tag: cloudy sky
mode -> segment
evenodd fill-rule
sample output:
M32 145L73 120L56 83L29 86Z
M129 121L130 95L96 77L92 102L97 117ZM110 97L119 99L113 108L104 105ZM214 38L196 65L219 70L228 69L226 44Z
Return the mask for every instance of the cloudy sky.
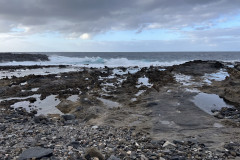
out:
M240 0L0 0L0 52L11 51L91 51L240 51Z

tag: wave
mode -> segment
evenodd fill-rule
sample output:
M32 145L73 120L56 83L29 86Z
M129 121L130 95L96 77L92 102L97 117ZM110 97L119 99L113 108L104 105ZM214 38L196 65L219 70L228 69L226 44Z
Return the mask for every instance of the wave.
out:
M48 63L60 64L77 66L81 66L98 67L102 67L106 66L111 67L118 67L122 66L126 67L135 66L143 67L156 66L172 66L172 65L185 63L187 61L175 61L177 60L165 62L155 61L150 61L145 59L137 60L132 60L125 58L110 58L92 57L87 57L87 56L82 58L78 57L74 57L56 56L51 56L50 58L50 62Z
M122 66L124 67L137 66L141 67L158 66L171 66L173 65L185 63L187 61L175 61L177 60L171 61L166 62L168 61L163 62L157 61L150 61L145 59L137 60L132 60L125 58L112 58L106 59L108 58L94 57L81 57L83 58L77 57L73 57L59 56L53 55L55 56L50 56L49 59L51 61L44 61L34 62L30 61L18 62L12 62L0 63L1 66L18 65L68 65L84 67L102 67L106 66L111 67L118 67Z

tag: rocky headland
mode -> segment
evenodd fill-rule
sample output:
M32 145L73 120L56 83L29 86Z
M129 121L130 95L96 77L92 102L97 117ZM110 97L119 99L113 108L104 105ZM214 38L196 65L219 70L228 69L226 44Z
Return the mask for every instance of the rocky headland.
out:
M14 53L1 53L0 56L0 63L3 62L10 62L14 61L18 62L29 61L49 61L48 56L43 54L30 54L24 53L20 54Z

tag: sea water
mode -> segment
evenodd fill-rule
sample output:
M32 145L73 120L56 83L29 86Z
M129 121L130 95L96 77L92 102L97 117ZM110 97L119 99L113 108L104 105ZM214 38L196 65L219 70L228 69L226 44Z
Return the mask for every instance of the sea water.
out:
M215 60L229 62L240 61L240 52L43 52L39 53L37 54L45 54L49 56L49 61L41 62L43 61L35 62L28 61L22 62L12 62L0 63L1 66L12 65L68 65L90 67L102 67L106 66L113 67L118 67L122 66L126 67L133 66L145 67L152 66L169 66L177 64L181 64L188 61L195 60ZM35 54L34 52L30 54Z

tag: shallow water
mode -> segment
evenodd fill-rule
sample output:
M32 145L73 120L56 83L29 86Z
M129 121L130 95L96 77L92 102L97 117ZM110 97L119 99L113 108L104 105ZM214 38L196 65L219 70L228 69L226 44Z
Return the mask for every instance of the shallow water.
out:
M40 95L35 95L36 101L33 103L28 102L30 101L24 101L18 102L10 107L17 108L21 107L26 109L26 111L30 112L32 110L38 110L37 115L44 114L42 115L54 114L58 114L62 115L63 113L55 107L60 103L60 100L56 98L56 95L51 95L47 97L43 100L40 100ZM31 97L33 97L32 95ZM29 107L30 106L32 107Z
M199 93L199 94L195 96L193 100L192 100L195 104L197 106L204 111L209 114L214 114L210 111L214 109L215 109L219 110L224 107L229 107L229 108L233 107L233 106L226 104L223 99L218 96L219 95L211 94L203 93Z
M139 90L138 93L135 94L135 96L138 96L145 92L145 90Z
M121 107L121 104L117 103L119 102L116 102L102 98L96 98L101 101L102 101L104 105L108 108L112 108Z
M12 71L0 71L0 79L6 78L6 77L10 78L14 76L17 77L22 77L27 76L32 74L35 75L44 75L55 74L68 72L75 71L79 71L79 69L77 68L72 67L64 68L53 67L51 68L47 68L31 69L27 69L25 70L19 69ZM26 82L22 83L21 84L21 85L25 85L28 83Z
M144 85L144 86L148 86L146 87L151 88L153 86L150 82L149 84L149 78L148 78L144 76L145 77L142 77L138 79L138 84L140 85L135 86L138 88Z
M209 74L205 74L204 77L204 82L205 82L210 85L212 82L211 83L212 80L217 81L222 81L228 76L229 76L228 72L221 69L222 70L217 71L219 72Z
M170 66L176 64L180 64L188 61L195 60L211 60L226 61L230 62L235 61L240 61L240 52L66 52L51 52L47 53L46 51L42 53L49 55L50 61L41 62L32 62L28 61L24 62L14 62L0 63L0 65L47 65L51 65L49 64L56 65L61 64L81 66L88 67L102 67L106 66L111 67L124 66L128 67L131 66L135 66L148 67L152 65L154 66L158 65L159 66Z
M193 80L192 82L192 77L187 75L181 74L175 74L174 76L177 82L178 82L184 85L185 86L189 86L194 84Z
M79 99L79 95L72 95L68 97L67 100L74 102L77 102Z

